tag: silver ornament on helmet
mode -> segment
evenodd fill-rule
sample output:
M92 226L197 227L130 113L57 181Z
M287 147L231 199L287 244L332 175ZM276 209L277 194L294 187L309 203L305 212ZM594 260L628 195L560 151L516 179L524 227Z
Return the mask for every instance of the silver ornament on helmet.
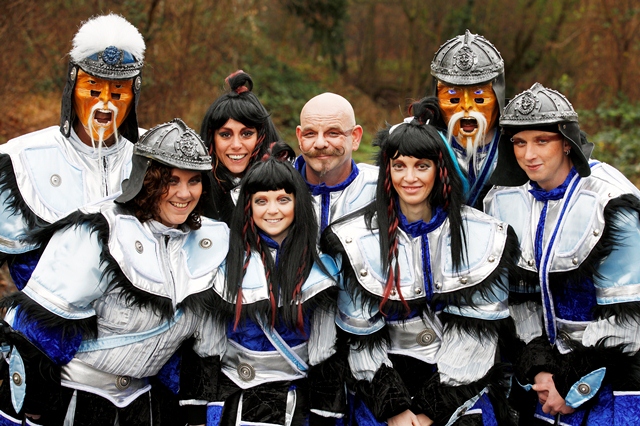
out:
M578 122L578 115L571 104L565 96L555 90L546 88L539 83L535 83L532 87L513 98L505 108L500 119L500 126L525 126L554 124L564 122Z

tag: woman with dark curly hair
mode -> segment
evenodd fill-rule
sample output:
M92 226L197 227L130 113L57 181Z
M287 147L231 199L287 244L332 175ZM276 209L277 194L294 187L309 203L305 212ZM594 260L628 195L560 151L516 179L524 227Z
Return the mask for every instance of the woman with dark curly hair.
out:
M339 294L337 324L348 336L350 343L348 361L354 380L355 397L351 411L359 425L386 424L392 425L467 424L508 424L505 371L497 365L499 333L511 322L507 306L508 270L513 264L518 242L508 226L464 204L465 182L454 156L441 133L431 123L440 111L425 101L412 104L413 115L401 123L380 131L377 136L379 173L376 200L363 209L337 221L323 234L322 245L324 251L341 257L344 267L343 287Z
M198 424L204 423L206 410L198 401L208 401L215 392L215 376L225 344L224 331L208 308L214 299L213 282L227 253L228 231L227 225L199 216L206 194L203 188L211 161L200 138L179 119L150 129L135 146L131 176L123 185L123 193L115 202L101 205L95 213L79 212L35 235L34 239L46 247L26 290L4 301L9 308L0 338L10 345L8 374L0 401L0 416L12 421L25 417L36 424L147 425L162 422L157 399L151 396L151 377L155 376L182 344L189 339L195 358L183 361L179 396L184 405L195 404L182 421Z
M201 126L200 134L212 157L213 182L212 186L214 205L214 218L229 223L234 204L238 197L239 181L251 164L263 157L271 144L280 140L279 136L268 112L253 92L253 82L249 74L239 70L224 79L230 89L214 101L206 113Z
M218 410L224 406L221 424L246 424L303 425L313 409L312 424L325 416L332 420L342 414L330 401L341 401L339 391L345 387L339 382L330 398L323 397L313 380L320 374L326 362L335 352L335 303L337 266L329 256L319 254L316 248L317 224L309 191L302 177L288 161L280 161L273 157L252 166L242 180L240 194L231 223L230 249L226 264L226 286L216 288L222 300L221 310L226 312L228 344L222 363Z

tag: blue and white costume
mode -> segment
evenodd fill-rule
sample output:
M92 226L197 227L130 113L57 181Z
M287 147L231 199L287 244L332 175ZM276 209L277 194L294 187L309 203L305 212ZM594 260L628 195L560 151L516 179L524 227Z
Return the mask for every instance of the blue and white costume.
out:
M416 414L425 414L437 424L451 424L463 416L480 417L480 424L497 424L493 401L503 390L503 373L494 367L498 354L498 326L508 318L507 295L507 266L513 257L514 237L508 230L508 226L474 209L463 207L462 214L467 240L468 255L458 271L453 271L449 235L449 221L446 213L438 207L429 223L421 221L409 223L399 210L398 253L401 287L392 289L383 313L379 309L387 279L387 271L383 270L380 259L379 230L374 216L370 230L363 215L332 225L329 240L338 239L334 243L346 264L344 284L339 296L339 314L336 324L351 336L349 364L356 382L355 417L359 425L385 424L386 420L409 409ZM411 310L407 316L400 302L404 299Z
M0 147L0 260L8 257L10 271L16 285L20 290L24 287L37 261L37 255L31 253L36 247L23 241L30 230L57 221L85 205L96 204L115 197L121 193L121 182L128 177L131 170L132 143L122 136L111 147L103 147L100 152L84 144L72 129L69 137L65 137L56 126L31 133L11 140Z
M62 228L51 237L27 286L17 297L5 319L11 330L5 330L5 339L12 344L8 357L13 412L5 412L4 419L10 424L21 424L15 419L32 393L41 392L39 374L55 376L64 389L60 393L62 402L31 400L29 409L54 410L73 423L74 416L87 415L81 402L98 397L114 407L125 409L144 396L148 400L149 378L157 373L186 339L194 338L194 351L214 365L225 349L224 329L207 312L206 301L214 296L212 288L228 248L228 229L225 224L202 218L202 226L196 231L186 227L170 228L152 220L142 223L120 206L110 203L102 206L99 214L73 216L58 225ZM189 389L181 389L184 404L205 404L214 392L210 386L206 395L191 395ZM51 372L39 370L31 357L35 349L48 360ZM43 381L51 386L52 396L56 393L55 382ZM97 416L111 414L115 412L88 413ZM106 404L93 402L92 408Z
M559 425L597 424L620 425L636 424L640 419L640 390L637 380L638 357L628 356L640 350L640 329L638 322L640 295L640 265L637 252L640 245L640 193L624 176L611 166L591 160L591 176L581 177L573 168L563 184L551 191L545 191L532 182L516 187L494 187L485 198L485 212L510 224L518 235L522 252L519 262L520 280L511 285L511 314L515 321L518 335L526 345L515 372L520 384L528 391L536 374L545 371L552 373L555 385L567 406L577 410L572 414L561 416ZM555 417L543 413L539 402L534 416L553 424Z
M295 162L295 167L303 176L315 200L314 207L319 226L320 235L328 225L340 218L369 204L375 197L378 173L378 167L367 164L356 164L352 159L352 167L350 175L338 185L328 186L324 184L314 185L307 182L305 169L307 164L301 155Z
M307 279L302 285L300 295L294 300L274 283L274 293L278 306L278 310L292 306L301 306L304 313L303 330L287 326L278 312L274 328L270 324L270 296L263 263L258 253L253 252L241 286L242 304L242 317L236 328L232 318L227 329L228 342L227 349L222 359L222 373L217 401L210 404L206 424L213 426L220 424L220 417L224 408L224 416L235 420L237 424L267 424L282 425L301 424L317 402L308 394L313 385L310 375L313 369L335 353L335 295L338 267L330 256L320 255L324 267L332 276L327 276L317 265L313 266ZM222 280L216 280L216 290L231 318L236 308L236 298L229 299ZM280 258L280 246L262 233L261 238L267 243L277 268ZM318 413L327 416L339 417L342 413Z

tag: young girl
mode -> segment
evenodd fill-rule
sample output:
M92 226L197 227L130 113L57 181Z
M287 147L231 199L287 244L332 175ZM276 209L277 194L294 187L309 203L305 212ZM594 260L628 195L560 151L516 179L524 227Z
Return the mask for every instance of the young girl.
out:
M224 356L218 403L210 407L209 424L217 424L221 410L224 424L237 424L241 421L283 425L302 424L314 409L314 419L324 416L337 417L342 409L340 385L320 398L321 391L312 382L335 351L335 299L337 266L329 256L318 254L316 250L317 223L313 212L311 196L300 174L286 161L271 158L253 165L242 180L239 199L231 222L231 243L226 265L226 287L217 289L224 301L229 315L227 351Z

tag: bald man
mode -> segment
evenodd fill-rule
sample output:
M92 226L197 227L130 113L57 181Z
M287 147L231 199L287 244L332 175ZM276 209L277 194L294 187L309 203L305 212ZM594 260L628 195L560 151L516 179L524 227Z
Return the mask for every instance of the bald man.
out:
M333 221L366 205L374 199L378 172L377 167L366 164L356 164L352 158L352 152L358 149L363 135L363 128L356 123L353 107L345 97L332 93L323 93L309 100L302 109L300 116L300 124L296 129L296 133L302 155L296 160L296 167L305 179L316 201L316 212L321 232Z

